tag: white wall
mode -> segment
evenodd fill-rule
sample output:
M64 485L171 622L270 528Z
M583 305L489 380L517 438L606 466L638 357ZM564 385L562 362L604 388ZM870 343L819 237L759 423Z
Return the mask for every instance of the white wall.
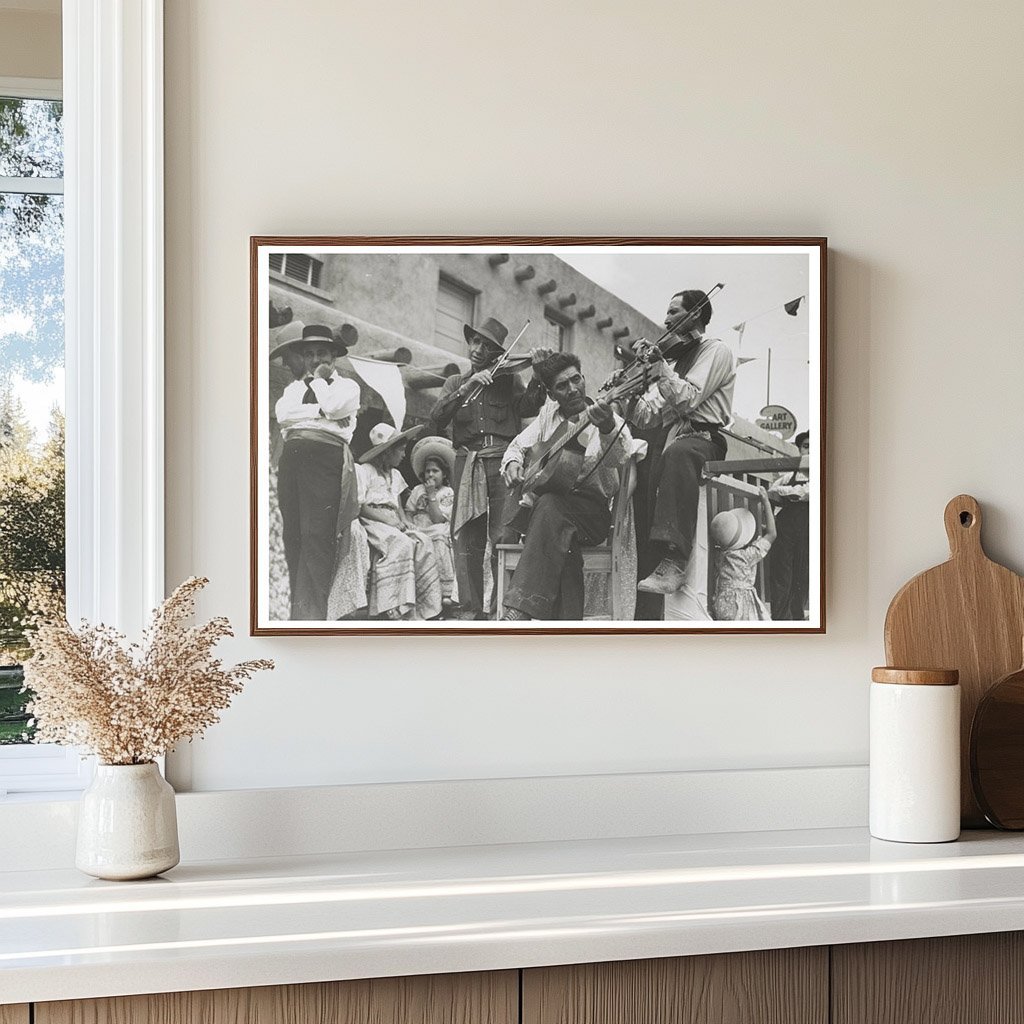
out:
M168 392L168 583L198 571L213 579L202 611L228 614L244 635L248 616L248 236L277 233L829 235L831 246L827 635L814 637L691 637L238 639L229 656L274 656L279 669L251 684L217 728L191 750L196 789L498 776L861 763L866 759L866 697L870 666L882 660L881 626L889 596L911 573L946 558L941 509L952 494L971 491L986 505L986 542L992 556L1024 570L1024 487L1019 420L1024 353L1023 67L1017 51L1024 19L1019 3L932 2L622 3L479 2L167 0Z

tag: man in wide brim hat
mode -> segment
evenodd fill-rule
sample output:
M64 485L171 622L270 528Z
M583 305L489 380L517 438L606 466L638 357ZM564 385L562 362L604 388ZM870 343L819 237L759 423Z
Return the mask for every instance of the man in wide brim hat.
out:
M507 349L508 327L495 317L487 317L478 327L465 323L463 331L469 351L470 371L449 376L432 411L427 433L437 435L450 431L456 453L451 482L456 494L452 523L452 531L458 590L466 618L489 618L489 610L485 610L484 559L489 549L492 580L497 574L497 544L506 539L503 512L509 494L500 472L500 461L511 440L520 432L523 417L537 416L547 397L543 386L535 376L527 388L516 373L493 375L493 364ZM541 359L545 350L536 350L530 355Z
M424 425L418 425L401 432L391 424L379 423L370 429L369 436L372 446L358 460L360 464L367 464L394 446L408 442L423 433Z
M298 621L325 621L339 537L347 544L348 530L358 511L355 471L350 447L360 403L359 384L336 373L335 360L347 350L324 325L303 326L299 337L290 337L295 332L284 332L285 341L277 340L271 355L281 354L296 377L283 391L274 406L274 415L282 431L283 445L278 466L277 497L282 520L283 541L289 573L291 619ZM299 368L293 354L301 353L303 368Z
M414 473L418 480L422 478L427 460L436 460L446 468L449 480L454 479L454 469L456 454L453 444L448 438L441 436L427 436L419 439L414 445L410 455L410 459Z

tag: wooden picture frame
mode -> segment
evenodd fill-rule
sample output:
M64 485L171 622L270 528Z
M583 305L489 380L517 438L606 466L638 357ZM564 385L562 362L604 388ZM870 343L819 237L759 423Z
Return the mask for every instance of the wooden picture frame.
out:
M825 633L825 486L827 241L823 238L254 236L250 240L251 332L251 635ZM558 463L574 482L513 518L514 497L500 526L494 511L501 466L514 477L521 445L556 431L567 417L572 421L554 436L584 431ZM470 343L500 361L498 342L523 364L486 387L471 381ZM580 360L580 370L562 356L540 367L566 392L561 399L534 371L533 349L568 352ZM582 385L590 400L622 394L615 419L603 404L572 413ZM769 521L758 488L769 485L778 539L766 555ZM437 491L416 485L409 452L429 479L442 481ZM587 529L602 532L607 521L611 539L588 543ZM414 443L446 433L457 458L438 441ZM596 385L614 380L620 390L601 393ZM810 434L803 456L792 441ZM542 445L521 458L529 469Z

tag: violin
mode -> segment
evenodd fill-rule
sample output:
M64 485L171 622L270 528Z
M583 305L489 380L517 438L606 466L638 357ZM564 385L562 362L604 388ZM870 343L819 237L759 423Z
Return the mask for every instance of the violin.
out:
M531 323L531 319L527 318L524 325L508 348L488 367L494 377L507 373L520 372L526 365L519 366L518 369L507 369L512 363L521 361L524 357L517 357L514 362L511 358L511 353L523 336ZM465 402L470 402L479 397L486 385L478 382L465 398ZM525 357L529 363L529 357Z
M520 373L531 368L533 364L531 356L518 356L505 362L500 365L490 367L493 376L496 378Z
M644 338L640 338L631 349L621 346L617 347L616 354L623 358L630 360L624 367L612 375L602 387L602 391L615 386L647 379L650 366L655 363L667 358L675 347L685 341L679 337L680 331L688 327L696 318L703 306L710 302L711 297L725 287L725 283L718 283L706 293L705 298L689 310L685 310L667 324L665 332L653 342L649 342ZM697 337L696 330L690 330L690 336Z

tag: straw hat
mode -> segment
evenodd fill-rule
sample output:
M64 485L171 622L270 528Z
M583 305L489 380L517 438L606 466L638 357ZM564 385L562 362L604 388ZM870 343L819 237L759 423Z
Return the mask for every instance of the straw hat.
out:
M747 546L753 538L756 531L756 519L747 508L737 508L718 513L712 520L709 528L710 536L714 544L725 551L735 550Z
M419 435L423 429L423 425L418 425L400 433L393 425L385 423L378 423L369 430L369 439L372 446L360 457L359 462L364 464L369 462L390 448Z
M283 354L286 349L302 339L302 333L305 326L301 320L294 320L277 328L272 329L270 333L271 342L270 359L272 361Z
M440 436L428 436L422 438L415 443L410 456L413 470L417 478L421 478L428 458L438 460L447 467L449 479L453 476L456 455L453 444L448 438Z

